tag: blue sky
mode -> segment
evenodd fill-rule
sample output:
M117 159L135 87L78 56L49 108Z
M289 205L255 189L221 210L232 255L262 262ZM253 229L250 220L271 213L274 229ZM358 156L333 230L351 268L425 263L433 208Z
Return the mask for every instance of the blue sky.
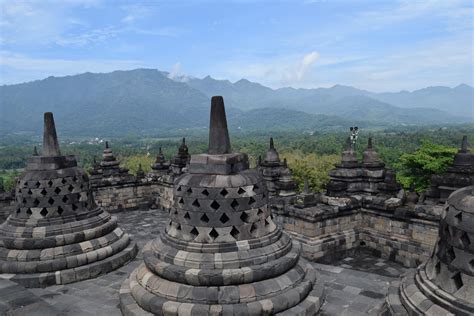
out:
M342 84L375 91L412 90L428 86L439 85L455 86L461 83L473 84L473 2L452 0L394 1L370 0L240 1L107 1L103 0L23 1L0 0L1 8L0 31L0 84L9 84L41 79L51 75L60 76L87 72L105 72L145 67L169 71L174 76L212 77L234 81L244 78L275 88L287 86L310 88Z

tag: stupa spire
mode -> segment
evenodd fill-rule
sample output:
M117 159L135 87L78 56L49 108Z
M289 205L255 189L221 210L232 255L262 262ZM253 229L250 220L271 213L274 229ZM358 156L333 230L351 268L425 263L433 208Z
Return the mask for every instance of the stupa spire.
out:
M468 151L468 144L467 135L464 135L462 141L461 148L460 152L467 153Z
M53 114L50 112L45 112L44 115L44 124L43 145L43 149L42 156L59 156L61 155L55 126Z
M270 137L270 149L274 149L274 144L273 137Z
M210 126L209 133L209 144L208 153L214 155L227 154L231 153L231 146L228 131L224 102L222 96L213 96L211 100Z
M38 153L36 145L35 147L34 145L33 156L38 156L39 154Z
M372 142L372 138L370 135L368 139L368 144L367 149L372 149L373 147Z

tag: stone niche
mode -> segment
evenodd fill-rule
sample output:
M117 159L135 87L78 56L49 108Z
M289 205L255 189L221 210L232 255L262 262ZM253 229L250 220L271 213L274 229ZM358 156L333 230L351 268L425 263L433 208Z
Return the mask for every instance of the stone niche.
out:
M248 158L246 154L231 152L223 101L222 97L212 97L208 154L192 155L186 172L174 181L174 203L169 213L169 221L165 231L157 238L146 245L143 251L143 262L123 284L120 293L120 307L124 315L265 315L274 314L297 315L315 315L323 302L323 286L317 272L309 265L300 260L300 244L294 241L275 224L267 202L268 197L264 181L256 170L248 169Z
M42 156L34 154L28 160L26 168L16 185L16 199L14 211L0 227L0 278L10 279L26 287L42 287L73 282L96 277L120 267L135 257L137 250L135 243L117 226L117 220L95 203L91 190L88 175L77 164L74 156L61 156L52 113L45 113L45 119Z

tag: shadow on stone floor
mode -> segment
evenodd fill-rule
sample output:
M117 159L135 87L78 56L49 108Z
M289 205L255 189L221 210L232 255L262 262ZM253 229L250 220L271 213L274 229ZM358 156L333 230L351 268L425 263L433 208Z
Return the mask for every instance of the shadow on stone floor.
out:
M8 311L14 315L120 315L118 293L121 284L128 276L141 262L141 252L136 259L115 271L98 278L65 285L54 286L43 289L26 289L10 281L0 280L0 316ZM376 315L383 303L390 281L398 278L406 269L398 264L361 252L355 256L349 256L330 264L311 263L319 271L326 287L326 302L322 309L322 315ZM168 213L158 210L149 210L118 213L113 215L118 216L120 228L132 235L141 250L146 242L156 237L165 227Z

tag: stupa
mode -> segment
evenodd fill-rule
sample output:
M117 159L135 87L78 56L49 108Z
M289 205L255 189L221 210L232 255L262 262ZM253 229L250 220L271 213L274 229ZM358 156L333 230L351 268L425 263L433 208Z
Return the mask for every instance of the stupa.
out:
M120 163L114 155L112 150L109 145L108 141L105 142L105 147L103 151L102 160L99 164L95 164L95 166L91 173L91 177L90 179L92 187L97 187L115 185L119 184L132 183L136 182L137 180L134 176L130 174L128 169L120 167Z
M188 147L187 147L185 138L183 138L180 147L179 147L177 155L172 158L170 168L173 174L177 176L181 174L182 174L188 163L189 162L190 156L188 152Z
M426 193L426 197L429 199L438 201L444 203L451 193L460 188L467 186L474 185L474 155L468 148L468 141L467 136L463 136L461 147L455 156L453 164L449 167L445 173L433 175L431 179L431 187Z
M52 113L45 113L44 120L43 154L31 156L28 160L27 167L16 185L16 203L14 212L0 227L0 278L10 279L27 287L43 287L58 284L64 284L95 277L115 269L134 258L137 252L137 247L117 225L117 219L96 205L90 189L88 176L77 164L74 156L61 155Z
M159 147L159 152L156 157L155 162L154 162L151 167L152 169L151 174L162 175L168 173L170 166L170 165L166 160L161 147Z
M447 201L446 207L440 223L438 242L430 258L415 270L410 272L399 281L393 282L388 294L385 314L394 315L474 315L474 309L474 186L469 186L458 190L451 194Z
M334 169L329 172L330 177L330 181L327 185L327 195L332 196L346 196L350 194L358 194L375 195L382 194L395 195L401 190L401 186L397 183L393 172L389 169L385 168L385 164L381 161L376 151L373 147L372 141L372 137L369 137L367 147L364 151L362 162L359 162L350 141L348 137L345 150L342 152L341 163Z
M148 243L143 250L143 262L123 284L120 293L121 309L124 315L265 315L269 314L314 315L321 307L323 290L316 272L311 265L302 263L299 259L301 246L274 224L267 203L267 191L263 179L255 169L249 169L248 155L241 153L232 153L223 101L222 97L212 97L208 154L192 155L187 171L174 182L174 204L169 214L169 221L165 231L156 239Z

